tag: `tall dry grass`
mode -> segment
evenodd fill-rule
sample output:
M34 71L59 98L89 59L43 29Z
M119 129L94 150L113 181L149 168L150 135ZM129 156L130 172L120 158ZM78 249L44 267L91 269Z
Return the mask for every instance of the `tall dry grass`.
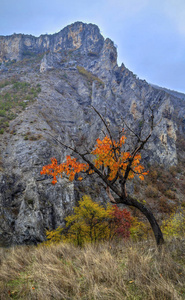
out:
M26 246L15 247L10 249L1 249L0 270L0 283L1 299L33 299L44 300L55 299L76 300L80 299L88 300L105 299L109 300L114 299L120 300L127 299L131 300L138 299L156 300L169 299L177 300L185 298L185 260L184 256L185 246L185 241L176 239L168 243L159 250L152 242L134 243L129 242L116 244L87 245L85 248L81 249L68 244L61 244L53 245L49 247L45 246L36 247Z

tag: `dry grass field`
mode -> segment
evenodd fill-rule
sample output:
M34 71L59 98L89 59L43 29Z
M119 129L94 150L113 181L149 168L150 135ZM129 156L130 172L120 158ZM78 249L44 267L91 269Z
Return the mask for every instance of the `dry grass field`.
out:
M77 299L91 300L104 299L109 300L113 299L121 300L126 299L130 300L139 299L165 300L169 299L174 300L185 299L185 240L181 239L174 239L165 243L159 250L152 241L138 242L134 243L130 241L123 243L112 244L108 243L93 245L88 245L81 249L68 244L58 244L49 246L41 245L39 247L31 246L21 246L8 249L0 248L0 288L2 300L11 299L20 299L24 300L29 299L47 300L52 299L79 300Z

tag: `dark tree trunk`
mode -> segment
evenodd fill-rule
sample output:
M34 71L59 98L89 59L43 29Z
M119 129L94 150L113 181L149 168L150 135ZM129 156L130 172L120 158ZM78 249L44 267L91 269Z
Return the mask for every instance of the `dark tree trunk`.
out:
M151 210L146 207L141 203L133 198L129 196L127 196L123 201L119 201L129 206L131 206L135 207L141 211L145 216L148 220L149 221L153 231L157 245L160 245L164 243L164 240L162 232Z

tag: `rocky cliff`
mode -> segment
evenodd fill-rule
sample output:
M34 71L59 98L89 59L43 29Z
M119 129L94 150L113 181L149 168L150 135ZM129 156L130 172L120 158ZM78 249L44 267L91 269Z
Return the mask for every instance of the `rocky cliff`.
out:
M143 134L147 133L148 125L143 121L149 118L149 106L154 109L156 127L152 138L143 156L147 164L159 163L168 167L178 163L177 134L183 137L185 132L185 122L184 118L185 102L163 90L158 89L139 79L123 65L117 66L117 51L111 39L104 39L96 25L77 22L52 35L43 35L36 37L21 34L4 37L0 35L0 131L1 135L0 146L1 157L0 162L0 236L2 243L37 243L45 239L45 229L55 228L63 223L65 217L70 211L82 193L92 193L95 198L105 197L100 184L91 185L89 181L80 185L76 182L69 183L67 179L60 180L56 186L52 186L50 178L41 176L40 171L43 165L49 163L50 157L55 156L61 162L67 153L66 149L61 147L52 137L53 136L67 144L92 147L94 140L102 134L103 125L100 119L91 109L91 104L98 109L110 125L115 134L118 127L123 127L123 120L136 131L143 127ZM184 154L181 148L181 159Z
M104 43L104 39L100 33L98 27L90 24L90 25L79 22L66 27L58 33L53 35L42 35L38 38L30 35L19 34L15 34L11 36L0 36L0 61L15 60L20 60L28 56L35 54L44 53L48 51L53 52L60 52L66 50L76 50L80 48L83 53L87 54L90 52L95 52L99 53L102 48Z

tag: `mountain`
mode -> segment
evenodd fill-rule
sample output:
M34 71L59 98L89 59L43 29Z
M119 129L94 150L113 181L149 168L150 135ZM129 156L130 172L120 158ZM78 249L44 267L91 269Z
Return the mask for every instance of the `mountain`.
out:
M109 39L104 39L96 25L77 22L66 27L58 33L51 35L43 35L36 37L30 35L16 34L9 36L0 36L0 181L0 236L2 244L23 243L37 243L45 239L45 229L53 229L64 223L64 219L83 193L89 193L97 199L107 198L100 183L93 183L93 188L89 179L84 183L70 182L65 178L60 180L56 186L52 186L50 178L39 175L42 166L49 163L51 157L55 156L59 162L63 160L69 151L61 147L54 137L69 145L75 145L82 148L84 144L90 149L98 136L102 136L103 125L99 117L92 109L91 104L102 114L107 122L111 124L113 135L123 126L123 120L136 132L142 128L144 135L149 129L149 125L142 120L148 120L150 115L149 106L153 109L156 126L152 137L143 156L145 163L149 165L155 164L162 165L168 168L185 159L183 145L185 130L185 101L163 89L157 88L138 78L123 65L117 66L117 51L113 42Z

